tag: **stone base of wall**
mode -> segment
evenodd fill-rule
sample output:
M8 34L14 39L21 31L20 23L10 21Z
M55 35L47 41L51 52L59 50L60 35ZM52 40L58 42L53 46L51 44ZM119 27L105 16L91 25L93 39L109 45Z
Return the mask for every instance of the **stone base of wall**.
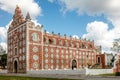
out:
M0 70L0 74L5 73L7 73L7 70Z
M37 71L39 70L35 71L37 70L28 71L27 74L69 74L67 75L71 74L69 75L76 74L85 74L86 73L85 69L82 69L78 70L41 70Z
M83 69L69 70L35 70L27 71L26 75L27 74L31 74L29 75L35 74L39 75L40 74L59 74L72 75L94 75L105 74L109 74L114 73L114 69L91 69L85 68L87 69ZM8 71L6 70L0 70L1 75L2 73L5 74L3 73L8 73Z
M96 75L105 74L109 74L113 73L113 69L87 69L86 67L86 75Z

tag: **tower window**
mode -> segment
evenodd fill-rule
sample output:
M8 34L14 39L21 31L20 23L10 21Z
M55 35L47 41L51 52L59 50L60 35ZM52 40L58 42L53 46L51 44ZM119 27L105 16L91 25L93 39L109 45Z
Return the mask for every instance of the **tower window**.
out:
M14 48L14 52L16 56L17 54L17 48Z

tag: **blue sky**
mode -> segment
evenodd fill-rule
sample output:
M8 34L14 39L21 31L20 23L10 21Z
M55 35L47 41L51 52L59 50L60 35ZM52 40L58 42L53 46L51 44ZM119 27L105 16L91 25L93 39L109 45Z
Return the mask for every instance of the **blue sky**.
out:
M90 1L84 0L27 0L21 1L23 0L17 1L19 0L13 0L14 2L15 3L10 3L10 1L0 0L0 41L0 45L6 47L6 34L8 26L9 25L11 20L14 13L14 10L16 5L20 6L24 16L25 16L27 11L29 11L32 18L34 20L38 23L42 24L44 27L44 29L51 33L53 30L55 34L60 33L61 33L61 35L67 34L67 36L72 36L76 35L79 37L90 39L95 41L95 45L102 45L103 49L103 51L107 51L112 47L112 43L114 39L119 38L120 34L119 35L120 25L119 27L120 16L119 11L120 13L120 7L119 5L120 1L118 0L103 0L99 1L95 0L88 0ZM5 30L4 32L2 31Z
M67 34L68 36L73 35L79 35L77 36L82 37L82 35L86 33L86 27L87 23L92 22L96 20L98 21L102 21L107 22L105 18L104 19L104 15L96 16L88 16L87 14L79 15L77 14L75 10L74 11L66 12L65 14L60 11L61 7L58 3L50 3L50 2L46 0L42 0L40 1L36 0L41 7L42 8L43 16L38 16L37 19L40 24L43 24L45 29L50 32L54 31L55 33L59 33L59 31L62 35Z

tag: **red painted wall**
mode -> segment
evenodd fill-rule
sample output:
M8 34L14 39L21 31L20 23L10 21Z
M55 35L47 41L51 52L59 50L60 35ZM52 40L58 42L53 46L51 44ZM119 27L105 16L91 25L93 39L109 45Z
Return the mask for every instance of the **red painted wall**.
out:
M98 57L100 57L100 62L101 68L105 68L105 55L103 54L99 54L97 55L96 56L96 63L98 63Z

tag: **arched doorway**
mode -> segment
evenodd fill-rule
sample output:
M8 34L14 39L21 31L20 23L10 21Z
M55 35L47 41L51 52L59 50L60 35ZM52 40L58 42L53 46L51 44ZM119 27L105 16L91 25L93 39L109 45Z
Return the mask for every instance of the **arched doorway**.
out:
M17 73L17 70L18 66L17 61L14 61L14 73Z
M74 58L74 60L72 60L72 70L76 68L77 68L77 62Z

